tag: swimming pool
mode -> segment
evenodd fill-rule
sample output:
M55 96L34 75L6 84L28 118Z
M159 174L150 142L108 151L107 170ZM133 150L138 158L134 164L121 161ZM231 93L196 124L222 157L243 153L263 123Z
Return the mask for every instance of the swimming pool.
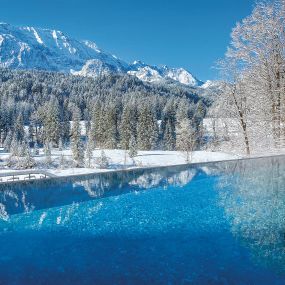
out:
M0 185L0 284L190 284L285 284L285 157L276 157L195 165L127 171L57 179Z

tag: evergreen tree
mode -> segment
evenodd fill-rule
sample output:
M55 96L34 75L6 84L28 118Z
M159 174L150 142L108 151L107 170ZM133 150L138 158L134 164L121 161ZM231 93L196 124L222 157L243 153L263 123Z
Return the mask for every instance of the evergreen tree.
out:
M56 98L52 97L50 101L45 104L42 110L42 114L44 129L44 133L45 141L48 141L52 143L56 146L58 145L59 137L60 139L60 117L59 106L58 102Z
M109 159L106 155L104 151L105 150L101 150L100 158L99 156L96 160L96 162L99 166L99 168L104 169L108 168L109 164Z
M32 125L33 124L29 124L28 133L28 137L29 143L30 141L33 145L34 141L34 129Z
M180 122L185 119L187 119L189 118L190 108L189 104L189 100L188 100L184 97L179 100L179 101L176 112L176 122Z
M74 106L73 110L71 134L71 148L75 167L81 167L83 164L84 157L84 153L83 146L81 140L81 136L80 121L81 117L79 108L75 107Z
M22 142L24 139L25 134L24 127L23 119L22 115L19 115L17 118L16 122L14 126L14 137L17 142Z
M9 131L5 139L4 143L4 147L5 151L8 151L6 152L10 151L11 145L13 138L12 131Z
M174 150L175 146L175 142L176 138L175 134L176 114L176 101L172 98L167 101L167 102L163 110L163 113L161 125L161 132L160 136L162 139L162 143L163 149L168 150Z
M129 145L132 136L135 137L136 133L136 125L135 106L128 104L124 107L123 111L120 124L120 129L119 127L120 133L120 147L126 150L129 149Z
M194 149L196 141L195 134L192 128L191 123L189 119L184 119L177 127L177 149L182 151L186 153L186 161L190 163L191 158L191 154Z
M26 143L24 142L18 142L18 155L19 157L23 157L25 156L26 148Z
M135 158L133 157L137 156L137 147L136 142L134 136L131 136L131 138L129 144L129 155L131 158Z
M19 142L17 140L15 135L14 135L11 142L10 148L11 156L18 156L19 154Z
M29 148L28 144L24 143L26 144L23 144L24 152L24 156L20 163L21 163L20 167L24 169L29 169L34 167L35 165L35 161L31 154L30 148Z
M64 101L63 108L61 111L61 133L60 137L61 137L63 144L65 144L69 141L70 135L70 123L69 116L68 105L68 101L67 99Z
M166 150L170 150L170 151L174 150L175 146L175 131L172 127L172 125L170 121L167 121L165 128L163 139L163 143L165 151Z
M113 149L117 148L118 140L118 131L117 124L118 122L117 107L115 103L109 103L106 107L105 111L105 115L104 117L105 121L104 126L105 124L105 131L104 136L105 138L104 143L104 147L106 148Z
M97 147L101 147L103 143L104 139L104 113L103 108L100 102L96 101L95 104L92 104L91 108L93 107L92 111L93 109L91 120L91 124L89 138L92 142L94 149L97 145Z
M154 148L155 148L157 142L158 134L158 129L156 117L153 110L149 104L144 104L141 108L138 119L137 140L138 148L142 150L150 150Z
M87 168L91 168L92 167L93 151L92 142L88 139L90 138L88 138L86 146L85 155L85 165Z
M52 164L51 149L51 143L47 141L46 143L45 141L44 147L45 161L47 166L50 166Z

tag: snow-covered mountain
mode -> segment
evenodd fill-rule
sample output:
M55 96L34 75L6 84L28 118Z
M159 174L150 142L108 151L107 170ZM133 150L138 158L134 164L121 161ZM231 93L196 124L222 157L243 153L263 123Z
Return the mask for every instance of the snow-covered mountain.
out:
M213 102L217 100L223 91L225 87L225 82L221 81L213 81L209 80L200 86L200 95L211 102Z
M102 51L97 47L95 43L88 41L78 41L70 38L60 31L44 29L38 29L31 27L17 27L4 23L0 23L0 67L47 70L55 71L68 72L81 70L87 61L91 59L97 60L113 67L118 72L126 70L128 66L126 63L109 54Z
M144 81L153 82L160 82L164 80L170 80L177 81L183 84L191 86L200 86L204 83L194 77L191 73L186 70L182 68L170 68L167 66L158 67L156 66L151 66L141 62L142 61L136 61L130 65L130 69L127 73L133 75Z
M28 27L17 27L4 23L0 23L0 67L19 69L33 69L51 71L66 72L82 76L88 76L95 77L101 74L112 73L127 73L135 76L144 81L153 82L163 82L169 80L190 86L201 86L203 83L197 79L189 72L182 68L170 68L166 66L158 67L145 64L139 61L129 64L113 55L105 52L98 48L94 42L88 41L81 41L70 38L61 31Z
M202 87L200 88L205 89L210 89L208 88L215 89L213 88L218 89L219 89L223 87L224 83L225 82L219 81L208 80L200 86Z

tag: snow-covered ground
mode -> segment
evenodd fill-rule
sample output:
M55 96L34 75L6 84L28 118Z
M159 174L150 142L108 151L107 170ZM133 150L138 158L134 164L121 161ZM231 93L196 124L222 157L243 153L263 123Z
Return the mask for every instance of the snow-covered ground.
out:
M40 151L40 155L34 156L36 163L34 170L46 170L47 172L57 176L69 176L109 171L114 171L120 169L125 169L145 167L164 166L178 165L187 163L185 153L174 151L139 151L137 156L133 159L125 155L127 153L123 150L104 150L105 153L109 160L109 166L105 169L100 169L94 162L92 168L74 168L72 164L72 158L71 151L68 149L61 151L54 149L52 152L52 165L48 166L45 165L45 157L42 151ZM220 152L197 151L192 153L191 163L215 161L227 160L240 158L239 156ZM0 154L0 158L2 161L0 168L0 175L9 172L17 172L17 169L13 169L5 167L5 162L9 156L9 154L2 151ZM102 151L98 149L93 152L94 159L99 158ZM65 166L60 165L60 161L62 160L62 154L65 162ZM24 170L28 172L31 170Z
M48 169L48 173L49 172L58 176L64 176L80 174L101 172L104 171L110 171L118 169L130 168L145 167L166 166L177 165L186 163L186 157L183 153L175 151L139 151L137 156L134 158L134 162L128 156L126 160L126 164L124 163L125 159L125 151L121 150L104 150L106 155L110 160L110 165L108 169L88 168L79 168L57 169ZM214 161L228 160L233 159L239 158L238 156L230 154L216 152L196 151L198 152L193 152L191 162L192 163ZM94 150L94 157L99 157L102 150ZM70 159L71 159L70 151L65 151L66 155L69 155Z

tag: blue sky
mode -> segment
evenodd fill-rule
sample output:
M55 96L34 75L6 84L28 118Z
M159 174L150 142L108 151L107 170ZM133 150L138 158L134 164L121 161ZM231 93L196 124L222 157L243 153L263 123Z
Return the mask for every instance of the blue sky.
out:
M127 61L132 61L138 59L150 64L164 64L176 67L183 67L189 70L201 80L216 79L217 75L216 70L211 68L217 59L223 57L230 39L229 35L236 22L239 21L250 13L254 4L255 0L177 0L173 1L163 0L99 0L1 0L0 21L16 25L28 25L61 30L69 35L79 39L89 39L95 41L99 47Z

